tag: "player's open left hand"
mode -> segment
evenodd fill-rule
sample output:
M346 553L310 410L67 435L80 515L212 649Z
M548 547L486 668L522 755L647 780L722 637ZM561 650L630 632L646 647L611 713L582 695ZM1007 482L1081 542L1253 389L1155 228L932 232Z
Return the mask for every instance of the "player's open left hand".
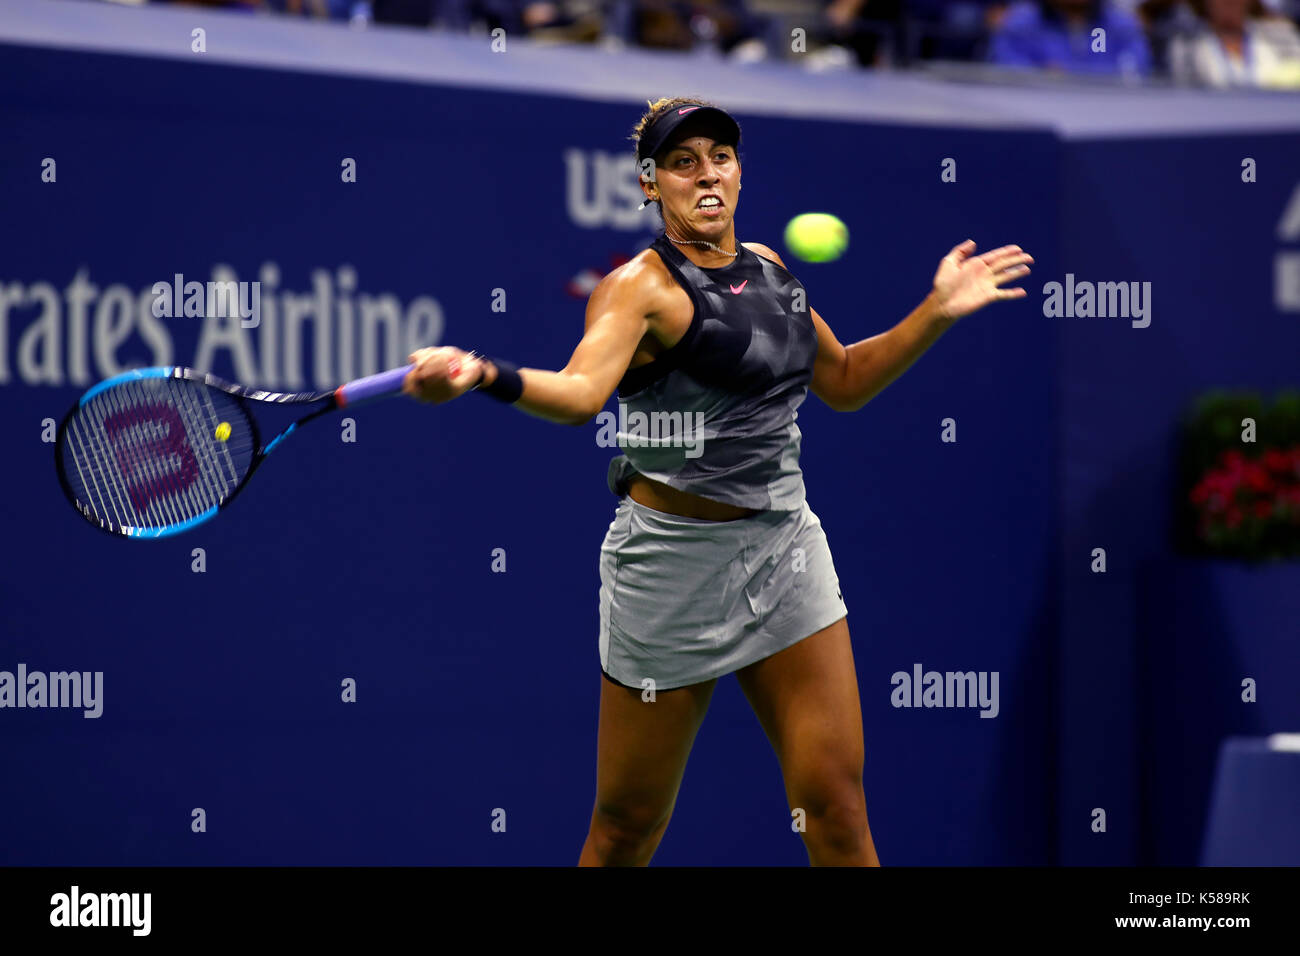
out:
M972 240L967 240L954 248L942 259L934 278L934 291L946 316L954 320L977 310L994 301L1024 297L1028 293L1022 288L1000 288L1003 284L1020 278L1030 272L1028 264L1034 260L1017 245L1004 246L978 256L970 257L977 244Z
M450 346L419 349L410 355L408 361L415 364L415 368L407 374L403 382L403 393L419 400L434 403L442 403L458 397L474 387L484 370L483 364L479 359L460 349Z

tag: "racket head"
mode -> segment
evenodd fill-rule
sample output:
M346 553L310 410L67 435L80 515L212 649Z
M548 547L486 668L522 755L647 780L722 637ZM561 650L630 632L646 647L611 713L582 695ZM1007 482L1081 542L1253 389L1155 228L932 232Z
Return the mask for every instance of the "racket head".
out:
M56 467L65 496L88 521L105 531L130 537L157 538L186 531L214 516L241 488L260 459L258 430L241 397L209 384L207 375L177 366L133 370L100 383L85 393L59 426L55 447Z

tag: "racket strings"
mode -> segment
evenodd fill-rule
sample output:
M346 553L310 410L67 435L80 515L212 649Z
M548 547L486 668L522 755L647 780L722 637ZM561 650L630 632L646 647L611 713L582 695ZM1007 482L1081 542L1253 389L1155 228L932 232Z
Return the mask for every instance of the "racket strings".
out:
M136 410L116 390L110 390L99 397L101 401L113 410L102 418L101 426L116 457L119 473L124 480L125 494L132 507L146 518L150 526L172 523L178 520L175 508L161 496L163 462L147 457L146 430L151 433L148 438L156 440L171 433L170 423L165 427L159 422L144 415L131 414ZM170 519L162 514L164 504L172 513Z
M236 401L224 393L184 379L162 378L123 382L96 395L77 410L68 424L61 454L64 475L80 509L103 525L119 530L154 530L183 524L218 506L235 491L251 464L255 450L251 423ZM216 433L221 425L229 425L229 435L223 442Z
M163 526L180 523L201 512L205 506L195 487L196 458L192 450L193 442L177 444L171 439L179 433L175 417L163 422L157 409L138 409L128 404L122 396L111 391L105 395L115 409L113 420L127 423L121 434L129 454L129 465L124 463L122 449L116 449L119 465L134 481L130 485L131 502L153 522L152 526ZM186 389L175 391L173 396L185 402ZM189 416L183 415L180 426L185 429ZM128 474L132 466L137 470L133 476ZM159 445L166 451L159 453Z

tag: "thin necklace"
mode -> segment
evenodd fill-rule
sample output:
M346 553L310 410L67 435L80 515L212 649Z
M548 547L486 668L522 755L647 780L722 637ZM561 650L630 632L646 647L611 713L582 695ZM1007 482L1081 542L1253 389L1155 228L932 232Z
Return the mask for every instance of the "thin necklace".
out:
M720 253L734 257L738 255L738 252L728 252L710 241L704 240L678 240L669 235L665 226L665 234L670 240L678 244L701 243L711 247Z

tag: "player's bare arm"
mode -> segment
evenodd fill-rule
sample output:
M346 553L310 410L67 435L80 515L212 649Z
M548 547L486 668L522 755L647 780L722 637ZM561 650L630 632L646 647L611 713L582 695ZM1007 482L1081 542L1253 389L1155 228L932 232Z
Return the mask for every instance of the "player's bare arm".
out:
M599 412L622 379L637 348L651 326L659 283L640 258L611 271L594 289L587 304L584 334L564 368L558 371L527 368L518 370L524 385L523 395L512 405L533 416L560 424L583 425ZM492 363L453 347L423 349L411 354L410 361L416 364L403 386L404 393L433 403L445 402L474 388L482 373L482 386L491 386L497 373Z
M960 318L1000 299L1020 298L1026 294L1024 288L1001 288L1004 283L1027 275L1033 258L1015 245L1007 245L972 258L976 243L969 239L953 248L939 265L931 292L907 317L890 330L844 347L822 317L810 308L819 341L810 390L835 411L857 411L906 371L938 338ZM769 248L756 242L744 245L786 267L780 257Z

